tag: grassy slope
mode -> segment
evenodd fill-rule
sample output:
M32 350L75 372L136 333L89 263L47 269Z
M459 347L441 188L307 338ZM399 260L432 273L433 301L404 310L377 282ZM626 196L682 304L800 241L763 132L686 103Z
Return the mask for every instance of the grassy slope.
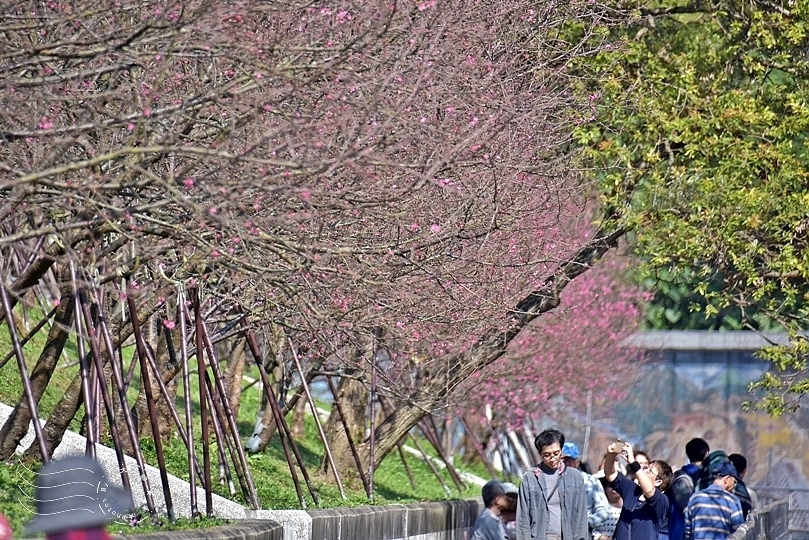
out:
M392 453L375 472L375 504L404 503L480 496L477 486L468 486L459 493L446 472L441 472L443 480L452 490L449 494L426 463L408 454L406 458L412 472L416 488L412 486L398 453ZM276 509L299 509L298 499L280 441L275 436L264 453L248 456L251 471L262 507ZM312 416L308 415L305 422L306 436L298 442L300 451L319 498L321 508L371 504L358 482L344 480L348 500L343 499L332 477L324 478L316 472L325 452ZM33 494L31 468L37 468L38 464L25 464L15 459L7 463L0 463L0 511L11 520L16 536L22 535L22 526L31 516L31 504L27 497ZM65 385L71 380L77 369L68 356L75 358L75 345L71 344L70 349L62 360L40 405L40 412L43 417L56 405ZM16 359L12 358L0 371L0 402L13 406L22 397L22 386ZM238 420L241 438L245 440L251 433L258 410L259 392L255 385L245 390ZM164 445L169 471L181 478L188 478L185 446L178 437L173 437ZM205 526L220 523L217 519L198 522L181 521L175 525L161 523L156 526L144 521L136 529L120 532L127 533L152 531L156 528L183 528ZM29 369L33 367L38 352L44 343L44 328L39 337L26 346L25 353ZM12 349L7 330L0 327L0 357ZM142 442L148 463L157 464L151 439L145 437ZM219 494L244 503L240 492L231 498L227 486L216 484L215 491ZM298 471L308 508L315 507L302 476ZM485 470L481 467L470 472L486 477ZM183 400L181 396L178 401L178 411L182 417ZM197 457L201 460L201 447L197 444ZM73 429L79 429L78 421L74 421ZM212 444L213 457L217 448ZM196 385L196 378L192 378L192 386ZM212 457L212 468L217 464ZM239 492L238 481L233 477ZM430 445L422 441L425 448Z

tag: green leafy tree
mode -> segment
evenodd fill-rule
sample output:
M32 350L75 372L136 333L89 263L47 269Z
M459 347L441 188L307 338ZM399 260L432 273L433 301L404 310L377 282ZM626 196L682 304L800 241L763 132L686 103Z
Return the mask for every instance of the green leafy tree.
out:
M643 322L646 328L656 330L729 330L752 329L765 331L770 330L782 330L781 326L765 314L761 314L755 305L741 307L734 303L723 302L721 294L715 294L724 287L723 276L718 272L711 276L703 277L693 267L675 268L656 268L652 269L647 267L636 273L636 278L647 295ZM707 282L707 295L697 291L698 286Z
M583 157L586 166L607 167L598 177L607 202L623 209L644 262L643 271L647 279L665 273L693 286L682 302L709 320L732 314L735 322L729 325L754 329L781 326L792 334L792 346L769 350L762 355L779 369L754 385L769 392L760 405L777 414L794 406L789 396L809 390L806 383L805 340L801 333L807 322L809 259L806 234L809 227L809 196L807 138L809 123L809 4L803 2L754 0L742 2L657 2L651 7L640 2L616 2L615 10L630 10L635 22L603 29L600 39L614 43L612 48L578 62L582 81L599 80L597 85L582 83L578 90L588 94L593 109L583 116L575 137L584 148Z

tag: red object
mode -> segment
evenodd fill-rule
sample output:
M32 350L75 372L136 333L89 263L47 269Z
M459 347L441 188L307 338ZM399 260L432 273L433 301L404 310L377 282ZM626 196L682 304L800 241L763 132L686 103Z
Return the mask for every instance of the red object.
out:
M13 533L12 528L8 520L4 514L0 514L0 540L11 540Z

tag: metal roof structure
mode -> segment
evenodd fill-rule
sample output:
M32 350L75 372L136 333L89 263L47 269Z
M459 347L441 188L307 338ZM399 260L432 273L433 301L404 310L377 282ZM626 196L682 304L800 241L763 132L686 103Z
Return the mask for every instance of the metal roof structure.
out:
M648 350L691 351L755 351L769 345L789 345L788 335L783 332L727 331L644 331L636 333L625 339L622 343L623 347Z

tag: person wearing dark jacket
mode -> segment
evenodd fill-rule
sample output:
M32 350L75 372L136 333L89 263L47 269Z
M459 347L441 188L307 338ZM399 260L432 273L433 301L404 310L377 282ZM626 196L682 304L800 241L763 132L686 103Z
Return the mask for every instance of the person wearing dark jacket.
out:
M669 497L670 503L669 526L669 540L683 540L685 529L685 513L690 497L694 493L697 476L702 462L710 451L708 443L700 438L692 438L685 446L685 450L689 463L674 473L671 485L666 492Z
M728 455L722 450L715 450L710 453L702 463L697 478L697 484L695 489L695 493L705 489L713 483L712 471L719 463L731 463ZM743 515L745 519L753 507L751 497L744 483L737 483L732 493L740 500Z
M506 503L504 486L497 480L491 480L482 487L481 493L485 508L476 520L473 530L472 540L506 540L506 531L500 517L500 510Z
M623 499L623 506L614 535L614 540L658 540L661 524L666 520L669 509L669 501L663 492L668 486L671 480L671 467L663 460L653 460L644 468L636 461L630 444L619 440L608 445L608 453L604 468L605 477L610 487L618 492ZM615 469L615 458L623 453L629 463L628 468L634 475L634 481Z

